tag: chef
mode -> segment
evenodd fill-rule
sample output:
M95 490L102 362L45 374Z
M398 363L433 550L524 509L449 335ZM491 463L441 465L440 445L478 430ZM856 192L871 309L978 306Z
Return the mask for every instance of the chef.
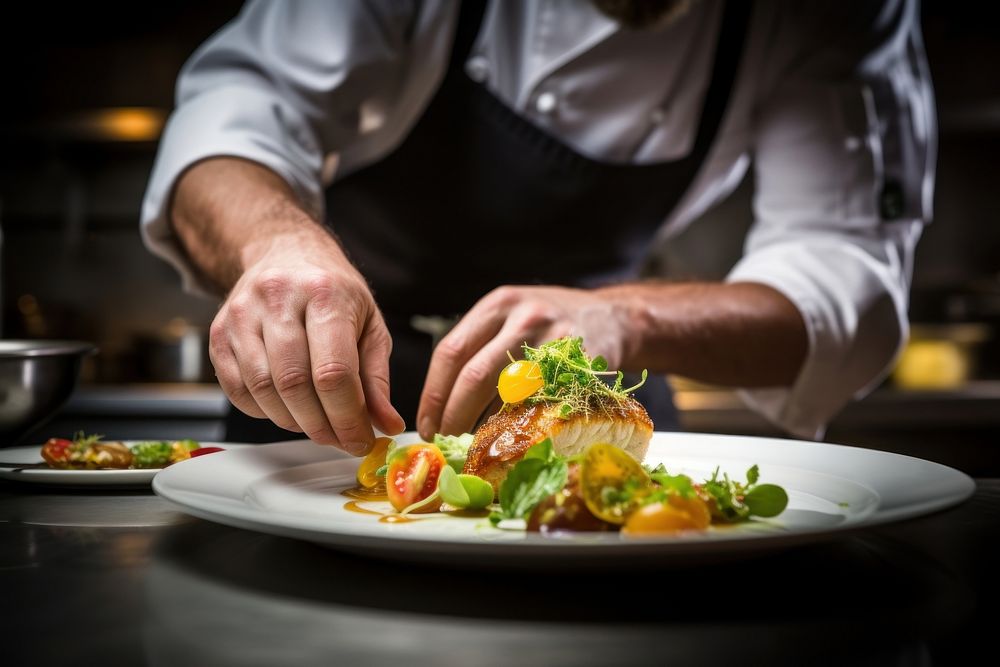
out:
M495 398L497 373L521 346L573 333L613 368L687 377L738 388L750 406L793 435L819 438L831 415L884 377L907 334L907 301L914 248L931 208L935 138L933 102L914 1L866 2L527 0L515 2L354 0L341 2L251 2L189 59L178 81L178 103L163 138L143 206L142 229L147 246L181 270L187 290L225 295L211 330L211 355L220 384L239 411L361 456L371 448L374 428L393 435L409 424L425 436L469 430ZM753 166L755 219L742 258L722 282L691 283L638 280L643 258L733 190ZM649 381L641 397L659 430L674 420L665 383Z

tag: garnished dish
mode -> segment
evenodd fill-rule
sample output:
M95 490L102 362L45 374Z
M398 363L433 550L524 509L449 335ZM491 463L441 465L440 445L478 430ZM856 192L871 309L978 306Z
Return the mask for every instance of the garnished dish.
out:
M189 439L172 441L144 441L127 444L119 441L104 441L102 435L86 435L79 431L72 439L51 438L41 447L41 456L50 468L68 470L104 470L159 469L189 458L223 450L218 447L202 447L198 442Z
M548 535L584 531L617 531L628 537L679 535L780 515L788 505L788 495L780 485L760 483L760 469L754 464L745 472L745 480L734 480L717 469L709 478L697 480L682 474L671 474L662 463L653 467L642 464L653 433L653 424L642 405L631 395L647 377L634 387L623 387L621 371L609 371L604 357L589 358L579 337L566 337L535 347L523 346L524 359L512 361L499 376L498 391L504 406L472 434L436 435L433 442L399 445L389 438L379 438L374 448L357 469L358 488L344 492L350 499L348 510L381 515L382 522L397 523L413 515L438 513L482 516L498 528L529 531ZM384 513L357 504L363 502L388 501L393 511Z

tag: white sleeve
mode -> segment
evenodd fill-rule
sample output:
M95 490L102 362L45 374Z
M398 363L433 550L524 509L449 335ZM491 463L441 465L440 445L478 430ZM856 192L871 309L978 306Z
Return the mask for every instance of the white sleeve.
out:
M177 83L177 106L166 127L142 205L141 228L146 247L178 268L187 291L208 293L189 264L168 220L167 208L174 185L182 172L200 160L215 156L243 157L270 168L289 183L307 209L321 216L324 158L359 142L363 129L361 108L392 108L399 90L407 48L416 15L414 2L405 0L271 2L259 0L248 3L237 17L202 45L184 66Z
M763 283L783 293L800 310L808 331L810 351L792 387L743 390L740 394L753 409L798 437L821 438L827 422L850 400L863 395L884 379L908 334L907 306L914 249L924 223L930 219L936 137L933 97L922 46L916 1L866 3L865 12L848 7L815 17L814 30L801 30L800 43L814 45L800 50L796 62L758 105L754 144L756 189L754 204L755 222L748 237L743 256L726 281Z

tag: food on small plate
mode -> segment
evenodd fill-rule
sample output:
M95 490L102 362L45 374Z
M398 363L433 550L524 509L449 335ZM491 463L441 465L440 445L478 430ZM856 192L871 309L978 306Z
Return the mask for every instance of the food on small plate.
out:
M72 440L60 438L51 438L42 446L41 453L44 460L53 468L68 469L106 469L129 468L134 457L128 447L120 442L102 442L99 435L85 436L79 432Z
M630 394L643 384L622 388L622 373L608 370L602 357L589 358L579 338L562 338L535 348L524 346L525 360L512 360L499 377L498 391L505 405L473 434L436 435L433 442L399 446L390 438L382 438L358 468L357 481L366 498L387 498L398 515L435 512L440 509L482 511L495 526L550 535L587 531L617 531L625 537L663 536L702 532L716 526L778 516L787 507L788 495L779 485L759 483L760 472L756 464L746 471L745 481L737 481L716 469L712 476L699 482L684 474L670 474L662 463L653 468L642 464L654 429L645 409Z
M199 443L189 439L173 441L147 441L134 443L130 445L116 441L103 441L101 435L85 435L80 431L73 439L51 438L41 447L41 456L51 468L76 470L117 469L159 469L188 458L221 450L217 447L201 447Z

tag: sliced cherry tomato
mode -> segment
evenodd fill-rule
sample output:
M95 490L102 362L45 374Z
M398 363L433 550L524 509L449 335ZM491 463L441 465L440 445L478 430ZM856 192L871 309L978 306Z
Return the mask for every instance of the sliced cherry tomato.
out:
M360 464L356 474L356 480L361 487L370 489L375 487L384 482L383 478L376 475L377 470L385 465L387 452L394 439L387 437L383 437L376 438L373 448Z
M190 450L189 454L191 458L215 452L224 451L224 449L220 447L208 446L210 447L202 447L192 450Z
M51 438L42 446L41 453L42 457L50 466L57 467L62 467L67 465L69 457L69 449L73 443L71 440L60 438Z
M387 494L392 505L399 512L437 492L438 479L443 468L448 464L440 450L434 445L424 443L399 449L392 455L386 478ZM413 511L419 513L436 511L442 503L440 497Z
M544 386L544 381L539 364L533 361L519 360L508 365L500 374L497 388L501 399L506 403L518 403L532 395Z
M652 484L648 475L634 458L623 450L613 445L604 443L596 443L586 449L580 465L580 483L581 493L588 508L595 516L611 523L621 525L629 514L639 505L639 501L651 490Z
M668 503L656 502L643 506L629 515L622 529L622 534L635 536L648 535L671 535L690 530L704 530L708 524L705 520L708 509L700 499L685 499L678 496L672 497ZM675 500L680 502L675 504Z

